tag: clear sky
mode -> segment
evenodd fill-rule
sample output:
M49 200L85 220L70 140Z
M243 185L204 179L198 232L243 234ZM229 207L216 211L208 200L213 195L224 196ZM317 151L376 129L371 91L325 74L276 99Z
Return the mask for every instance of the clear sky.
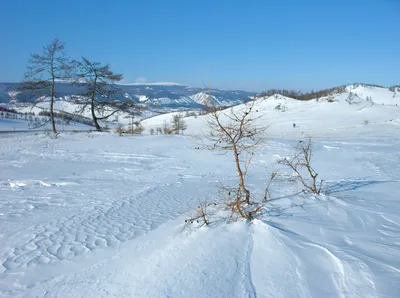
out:
M195 86L207 85L224 89L234 88L257 91L273 88L284 88L304 90L324 88L354 82L361 82L388 85L400 84L400 0L186 0L169 1L159 0L95 0L19 0L7 1L0 1L0 34L1 38L0 81L14 82L22 80L29 53L41 52L43 46L49 43L56 37L65 42L68 56L77 59L84 55L88 59L111 64L111 69L124 75L124 83L137 82L175 82Z

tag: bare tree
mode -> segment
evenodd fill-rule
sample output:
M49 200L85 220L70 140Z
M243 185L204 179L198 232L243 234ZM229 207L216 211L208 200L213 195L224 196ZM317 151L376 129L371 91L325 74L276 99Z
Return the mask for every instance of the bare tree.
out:
M133 131L132 129L132 134L139 134L139 135L143 133L145 130L145 128L142 122L138 121L136 121L132 124L134 124Z
M267 127L262 126L258 126L254 123L259 117L254 117L256 98L239 107L232 108L229 112L222 111L218 111L217 107L211 102L209 109L210 113L206 114L208 131L206 137L212 144L207 145L208 149L225 152L232 152L234 158L237 175L239 181L237 187L228 191L228 204L232 209L233 212L239 213L241 217L248 219L252 219L253 215L260 210L257 206L254 210L245 210L243 204L250 205L250 192L245 182L247 173L253 154L252 150L256 148L261 142L265 131ZM243 154L248 155L241 159Z
M280 160L279 163L289 167L293 170L296 175L297 179L302 183L304 187L310 191L315 194L319 194L321 190L322 180L320 182L319 187L317 187L317 177L318 175L311 165L312 153L312 142L310 138L306 143L302 141L299 142L296 148L296 152L290 157ZM302 168L307 173L311 180L311 183L308 183L305 177L306 175L302 173Z
M43 47L43 54L31 54L31 55L28 61L27 71L25 72L24 81L18 89L20 91L29 93L34 96L39 96L35 103L43 102L49 99L50 103L49 109L50 113L50 119L53 133L57 134L54 111L54 102L56 98L56 82L60 80L65 80L69 78L70 74L69 72L72 67L69 59L66 57L64 52L65 48L65 44L58 39L54 39L49 45Z
M123 125L121 124L117 124L119 125L115 128L115 132L120 136L122 136L123 132L124 132L123 127Z
M172 134L173 132L173 131L169 125L169 124L165 118L163 122L162 133L165 134Z
M187 129L187 125L182 114L179 113L172 116L174 117L171 119L172 131L176 134L183 134L183 131Z
M120 101L116 98L120 90L113 84L122 80L123 75L112 72L109 65L104 65L99 62L93 62L83 57L81 62L76 62L79 70L77 76L77 83L85 89L76 100L77 103L81 104L81 113L90 107L91 116L96 130L101 131L100 120L105 120L118 112L122 111L139 112L140 108L132 101Z

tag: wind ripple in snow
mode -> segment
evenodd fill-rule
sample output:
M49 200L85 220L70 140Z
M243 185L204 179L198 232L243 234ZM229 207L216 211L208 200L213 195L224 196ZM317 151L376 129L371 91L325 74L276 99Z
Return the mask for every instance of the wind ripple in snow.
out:
M188 196L179 194L180 188L167 186L147 189L135 197L115 201L111 207L105 206L99 206L87 213L80 213L68 218L64 218L45 225L36 226L36 232L30 240L14 248L2 264L7 272L16 271L40 264L79 257L90 251L110 246L118 246L121 242L125 242L156 227L161 223L178 215L186 210L185 201L189 201Z

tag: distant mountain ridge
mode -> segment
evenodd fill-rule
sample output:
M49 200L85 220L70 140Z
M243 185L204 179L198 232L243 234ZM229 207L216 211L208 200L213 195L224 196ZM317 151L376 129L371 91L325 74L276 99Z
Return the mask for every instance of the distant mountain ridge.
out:
M150 107L159 108L199 108L204 107L209 96L208 95L209 90L205 88L192 87L181 85L174 83L156 83L142 84L137 83L128 85L117 85L120 91L117 99L122 101L127 100L132 100L138 103L144 104ZM210 93L214 103L220 106L232 106L242 103L257 94L256 93L239 90L225 90L211 89ZM20 83L0 83L0 103L31 102L35 99L15 91ZM60 82L56 84L57 96L58 99L66 99L73 95L78 95L82 92L82 87L68 83Z
M376 104L399 104L400 94L400 86L385 87L376 85L359 83L339 86L332 88L304 93L296 91L283 89L272 89L259 93L236 90L224 90L200 88L187 86L174 83L136 83L127 85L118 85L120 92L117 99L122 101L131 100L146 106L150 112L163 113L170 111L184 109L188 110L193 109L203 109L211 100L213 104L222 107L227 107L241 104L256 96L262 98L269 97L279 94L288 98L305 101L314 99L332 101L345 100L352 103L356 103L364 100ZM19 83L0 83L0 103L8 104L31 103L34 99L25 94L16 92ZM60 82L56 84L58 100L68 101L72 95L78 95L82 92L82 87L64 82Z

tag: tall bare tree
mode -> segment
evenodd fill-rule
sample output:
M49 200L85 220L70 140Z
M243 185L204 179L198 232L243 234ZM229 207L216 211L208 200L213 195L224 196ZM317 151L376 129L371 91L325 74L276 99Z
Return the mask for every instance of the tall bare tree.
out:
M232 191L228 192L231 207L234 212L238 212L243 218L251 219L255 213L259 211L258 207L252 211L243 209L243 203L250 205L250 191L246 185L245 181L249 165L253 154L252 150L256 148L261 142L267 127L263 126L256 126L256 120L261 117L255 116L255 110L256 98L239 107L232 108L228 111L218 111L218 108L210 100L209 107L210 113L206 114L208 131L206 137L211 142L207 149L225 152L232 152L234 158L236 170L239 181L236 189L234 189L232 198ZM242 153L247 153L247 159L242 157Z
M20 91L29 93L34 96L40 96L35 100L35 104L49 100L49 107L51 124L53 133L57 133L54 116L54 102L56 98L56 81L63 80L69 79L71 67L70 60L65 55L65 44L58 39L54 39L49 45L44 46L42 54L32 53L28 61L27 70L25 73L24 80L18 90Z
M90 108L91 115L94 125L98 131L101 131L100 120L104 120L110 117L120 111L128 111L134 109L137 113L140 108L135 105L133 101L121 101L117 100L119 89L115 86L115 82L122 81L123 75L112 72L109 65L104 65L99 62L90 61L83 56L82 61L77 62L78 68L77 83L83 87L83 91L77 101L77 103L82 104L81 111L82 112L88 108Z

